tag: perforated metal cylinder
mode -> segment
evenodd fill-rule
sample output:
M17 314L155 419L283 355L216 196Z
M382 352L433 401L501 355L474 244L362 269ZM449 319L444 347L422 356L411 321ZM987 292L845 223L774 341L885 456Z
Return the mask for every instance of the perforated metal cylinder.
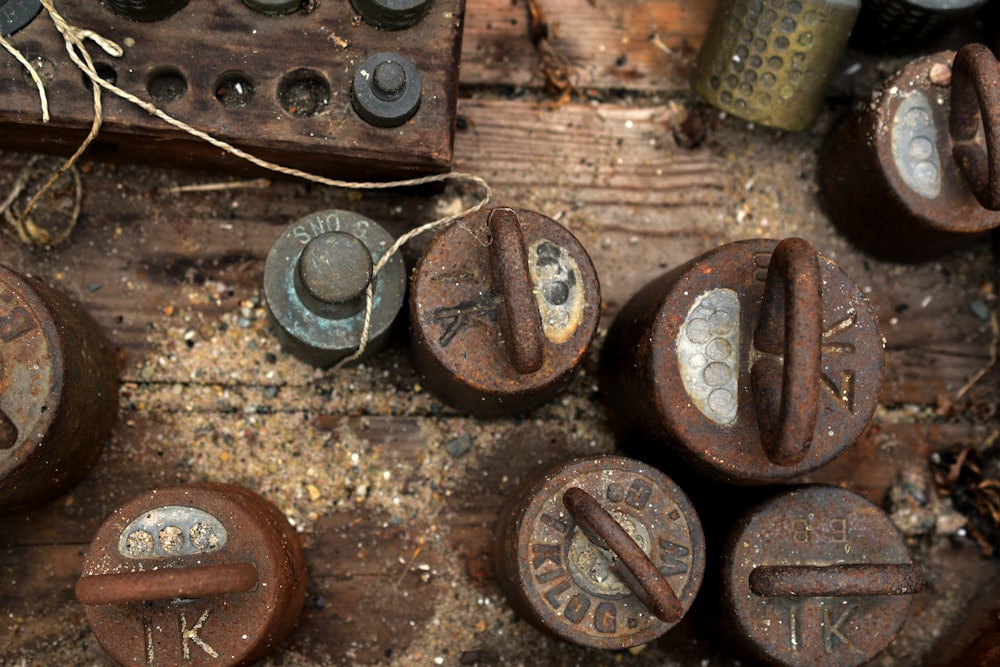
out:
M725 0L717 9L699 54L693 84L695 91L712 105L743 119L783 130L802 131L811 127L819 111L828 82L841 57L860 7L860 0Z

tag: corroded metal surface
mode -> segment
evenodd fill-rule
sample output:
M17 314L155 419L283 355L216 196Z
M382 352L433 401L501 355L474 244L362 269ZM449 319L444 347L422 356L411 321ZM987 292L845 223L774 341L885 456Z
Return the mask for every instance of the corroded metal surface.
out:
M754 658L785 667L855 667L866 663L888 646L907 618L914 594L925 587L924 571L912 563L904 541L888 517L880 509L857 494L839 488L815 486L784 491L749 511L733 529L724 553L722 606L727 629Z
M880 389L883 365L883 343L873 308L854 283L831 261L819 255L803 240L745 240L720 247L677 268L648 284L626 304L610 328L601 359L600 380L606 413L622 447L643 459L662 464L677 455L719 480L736 483L763 483L789 479L823 466L856 440L873 415Z
M277 508L251 491L236 486L209 483L154 489L126 503L101 526L87 553L75 594L86 607L87 619L95 636L114 660L123 665L246 665L276 646L292 630L304 602L307 577L302 549L292 527Z
M584 355L596 331L600 313L600 290L595 270L582 244L566 229L550 218L530 211L500 208L464 217L440 233L421 258L413 275L410 308L415 363L429 389L451 405L481 416L518 415L542 404L561 390Z
M1000 159L996 147L1000 138L1000 123L996 110L1000 96L1000 80L995 59L984 46L964 47L964 56L953 71L956 52L948 51L917 58L888 80L875 100L858 109L831 131L822 147L819 174L824 203L834 223L863 250L888 259L915 261L934 258L968 243L973 237L1000 225L1000 212L987 207L1000 204L1000 172L995 165Z
M282 232L269 252L264 271L264 292L268 310L275 323L275 330L284 350L313 365L327 367L359 348L365 315L365 292L372 279L372 268L391 247L395 240L377 223L356 213L340 210L325 210L312 213L291 224ZM406 288L406 274L402 258L397 253L374 278L370 337L365 357L377 352L385 341L402 304Z
M496 573L513 607L539 628L572 643L596 648L619 649L646 643L669 631L690 607L699 588L705 564L705 544L699 519L686 495L664 474L635 460L610 456L580 459L539 471L512 496L497 528Z
M82 479L96 461L117 415L118 379L115 352L94 321L64 295L0 266L0 514L22 510L54 497Z
M698 56L697 69L692 82L696 92L711 104L740 118L780 129L799 131L811 127L822 105L827 85L840 60L861 4L859 0L774 0L766 3L759 0L725 0L718 6Z

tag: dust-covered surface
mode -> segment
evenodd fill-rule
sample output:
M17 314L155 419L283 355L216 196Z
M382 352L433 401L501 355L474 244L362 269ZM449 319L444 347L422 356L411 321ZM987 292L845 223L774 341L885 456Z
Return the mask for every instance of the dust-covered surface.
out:
M8 229L0 239L0 259L67 291L92 311L120 351L121 395L119 421L97 467L73 493L38 511L0 520L0 665L110 665L71 594L84 547L103 518L132 495L158 485L210 480L243 484L275 503L302 537L311 573L300 626L265 665L647 665L719 667L740 664L717 633L711 603L703 600L682 626L642 650L603 653L571 647L545 636L511 612L492 574L492 527L502 502L531 470L543 463L616 450L601 409L595 370L606 327L627 298L649 279L720 243L741 238L803 236L853 277L878 311L888 352L881 407L864 438L817 479L854 488L885 505L930 579L928 592L918 595L901 637L874 664L885 667L915 666L960 620L965 605L998 570L966 517L970 510L949 486L939 452L986 451L1000 432L997 415L995 263L989 240L926 265L896 265L866 259L833 231L819 204L815 175L820 140L843 107L830 108L810 133L788 135L734 121L683 97L580 96L556 109L543 94L479 91L461 103L455 167L484 175L496 188L496 201L543 211L568 226L588 249L601 276L605 312L595 345L564 395L520 420L482 421L457 413L426 393L408 358L405 314L389 347L360 368L320 372L282 353L268 325L260 283L266 251L283 226L313 210L334 207L361 210L399 232L474 199L463 188L358 196L287 183L209 193L169 194L172 184L223 181L230 177L84 163L84 212L69 242L55 249L26 249ZM27 156L5 155L0 158L0 192L13 182ZM410 265L425 239L404 252ZM882 72L864 68L857 76L871 80ZM698 124L705 137L685 137Z

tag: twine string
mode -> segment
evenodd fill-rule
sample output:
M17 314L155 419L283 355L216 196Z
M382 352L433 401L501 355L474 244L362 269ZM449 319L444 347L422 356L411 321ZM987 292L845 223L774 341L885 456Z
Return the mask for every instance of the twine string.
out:
M415 228L399 237L373 267L372 279L366 290L366 301L361 337L358 349L335 366L335 370L361 357L369 344L373 303L373 287L375 278L402 246L417 236L440 228L460 218L485 208L492 198L492 188L484 178L471 173L453 172L393 181L375 182L357 182L329 178L265 160L194 127L168 114L156 106L101 78L85 46L86 39L92 41L111 57L120 57L125 53L119 45L93 31L72 25L55 9L53 0L39 0L64 40L70 59L92 81L94 118L90 132L81 145L31 201L22 216L26 216L45 190L49 189L58 177L75 162L97 135L103 119L101 91L105 90L134 105L174 127L217 148L263 169L330 187L360 190L374 190L416 186L439 182L453 181L477 186L481 193L480 200L456 214L448 215Z

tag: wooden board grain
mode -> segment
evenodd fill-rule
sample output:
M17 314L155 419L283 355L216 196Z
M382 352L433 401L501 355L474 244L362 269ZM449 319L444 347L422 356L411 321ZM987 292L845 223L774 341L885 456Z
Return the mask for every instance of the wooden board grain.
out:
M880 318L888 352L885 380L875 425L843 457L807 480L848 486L883 504L903 473L929 484L928 456L958 446L984 447L998 438L995 310L996 258L988 238L930 265L902 266L869 260L839 237L826 218L814 183L820 139L841 108L833 105L812 132L792 136L751 127L692 104L683 81L713 4L571 0L541 3L553 28L549 39L577 65L579 94L560 106L542 94L523 1L491 0L474 6L468 15L454 168L485 176L495 189L495 201L536 209L569 226L591 254L601 280L605 311L595 347L565 395L521 420L481 421L454 412L425 392L408 358L405 321L386 350L360 369L321 374L283 354L268 327L260 295L264 258L282 226L315 209L347 208L369 215L397 234L476 199L473 190L454 184L435 189L348 193L289 181L203 193L178 193L173 186L235 180L232 176L87 162L82 166L83 213L68 242L52 249L24 247L8 227L0 235L0 261L61 288L90 310L118 349L122 384L118 424L95 470L67 496L28 514L0 519L0 665L108 665L71 593L84 549L103 518L131 496L150 487L207 479L243 484L275 502L300 530L312 575L302 623L268 664L285 666L471 664L736 665L697 618L638 654L602 654L569 647L542 635L509 612L491 568L493 526L503 501L537 465L567 457L615 451L615 443L603 420L594 370L606 327L631 294L652 278L721 243L744 238L801 235L842 266L871 300ZM917 666L939 635L959 619L963 601L998 571L972 541L930 531L910 538L918 559L932 574L932 592L921 596L899 642L874 664L884 667ZM29 159L21 153L0 154L0 192L6 192ZM706 135L691 149L679 125L690 115L702 121ZM423 237L403 251L410 266L428 240ZM37 219L61 222L45 200Z

